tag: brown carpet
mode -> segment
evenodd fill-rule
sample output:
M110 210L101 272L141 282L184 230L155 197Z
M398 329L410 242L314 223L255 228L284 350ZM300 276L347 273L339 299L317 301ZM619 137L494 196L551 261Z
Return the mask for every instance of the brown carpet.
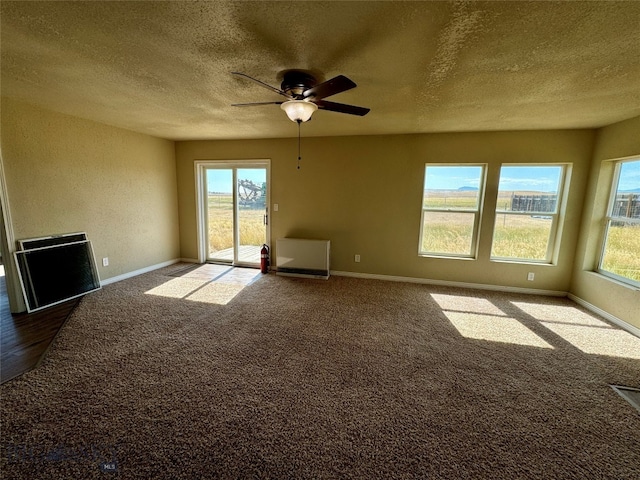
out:
M640 414L608 385L640 386L640 340L592 315L566 299L486 292L337 277L325 281L263 276L250 284L251 275L214 273L218 280L211 284L203 273L177 265L108 286L82 299L40 367L2 386L2 479L92 479L269 478L274 479L371 478L640 479Z

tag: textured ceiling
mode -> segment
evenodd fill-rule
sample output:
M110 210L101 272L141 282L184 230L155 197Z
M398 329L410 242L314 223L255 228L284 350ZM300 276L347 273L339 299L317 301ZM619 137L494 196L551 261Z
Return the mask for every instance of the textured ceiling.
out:
M232 108L231 103L282 100L277 95L249 81L231 76L230 71L242 72L279 87L278 74L287 69L298 68L320 72L325 80L341 73L358 83L358 88L330 97L331 101L372 108L365 118L319 110L303 129L304 136L600 127L640 114L640 2L224 2L15 2L1 1L1 94L61 112L169 139L267 138L296 136L297 128L276 105Z

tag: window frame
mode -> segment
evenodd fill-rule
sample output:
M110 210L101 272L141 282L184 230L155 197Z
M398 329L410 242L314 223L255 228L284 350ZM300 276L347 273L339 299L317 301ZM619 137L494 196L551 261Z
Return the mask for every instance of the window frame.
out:
M609 187L609 196L606 211L603 220L602 237L595 271L604 276L633 287L640 289L640 282L634 280L604 269L602 265L604 260L608 237L608 234L611 223L616 221L640 225L640 218L613 216L613 212L619 187L621 170L624 163L636 162L640 162L640 157L633 157L611 161L614 163L613 174Z
M489 257L490 261L511 263L528 264L555 265L557 261L557 252L559 247L561 227L561 221L566 201L565 191L567 191L567 185L571 164L567 163L501 163L498 178L498 187L496 193L496 207L494 211L494 218L491 245L489 253ZM501 210L498 209L498 197L500 193L499 185L503 167L560 167L561 171L558 181L558 190L556 196L555 212L544 212L534 211L530 212ZM495 240L495 225L499 215L528 216L532 216L537 214L552 217L552 221L547 240L547 246L544 259L509 257L493 256L493 248Z
M421 207L420 226L418 250L418 255L422 257L448 258L451 259L477 259L479 242L480 226L482 219L488 164L484 163L425 163L424 170L421 194ZM476 209L454 208L433 208L425 207L425 190L427 175L427 169L430 167L459 167L463 168L470 167L480 167L481 171L478 188L477 204ZM425 211L459 213L470 213L474 214L474 218L471 241L470 250L469 254L438 252L427 251L422 249L423 242Z

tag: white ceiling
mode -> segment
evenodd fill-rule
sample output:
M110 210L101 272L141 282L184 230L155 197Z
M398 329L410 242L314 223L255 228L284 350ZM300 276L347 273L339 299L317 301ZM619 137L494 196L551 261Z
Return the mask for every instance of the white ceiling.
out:
M321 72L325 80L342 73L357 83L359 87L327 99L372 108L365 118L319 110L303 129L305 136L601 127L640 114L640 1L509 2L177 2L14 2L1 0L1 93L53 110L169 139L212 139L288 137L297 135L297 128L276 105L232 108L231 103L283 100L275 94L229 73L238 70L279 88L278 73L297 67Z

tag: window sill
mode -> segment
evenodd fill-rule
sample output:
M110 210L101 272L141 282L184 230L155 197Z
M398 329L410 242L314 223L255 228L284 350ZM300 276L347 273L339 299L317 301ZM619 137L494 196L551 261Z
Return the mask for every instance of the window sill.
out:
M547 267L555 267L558 265L548 262L542 261L528 260L506 259L490 259L490 262L495 263L514 264L521 265L525 265Z
M475 261L477 259L473 257L460 256L440 254L435 254L419 253L418 256L422 258L438 259L455 260Z
M633 291L640 291L640 286L625 282L616 278L609 276L597 271L591 271L589 270L584 272L589 275L597 278L614 284L623 288Z

